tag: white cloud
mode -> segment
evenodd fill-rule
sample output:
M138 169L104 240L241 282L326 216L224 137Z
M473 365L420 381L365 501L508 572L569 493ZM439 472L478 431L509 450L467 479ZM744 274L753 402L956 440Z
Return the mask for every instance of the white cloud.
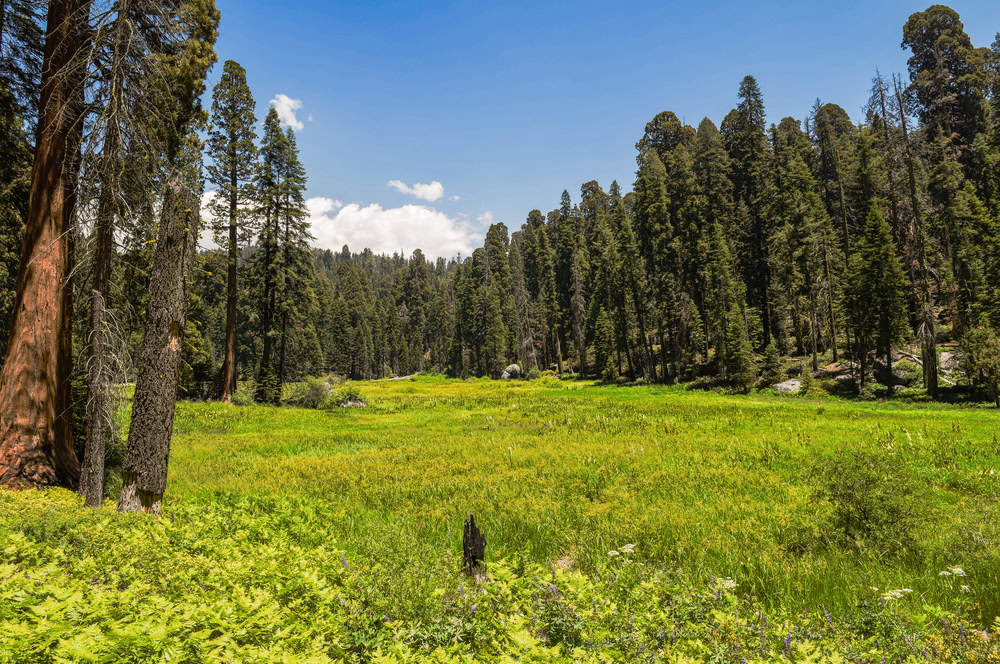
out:
M342 204L330 198L310 198L307 202L317 246L339 251L346 243L355 253L367 248L378 254L390 254L401 251L408 254L419 247L428 257L453 257L459 254L469 256L479 240L466 224L428 206L411 204L387 209L376 203L363 206L358 203Z
M460 199L461 198L457 195L451 195L453 196L449 197L449 200L454 201L459 201Z
M387 182L387 186L395 189L401 192L429 202L434 202L441 198L444 194L444 189L443 184L437 181L433 181L429 184L417 183L410 187L399 180L391 180Z
M343 203L338 200L325 197L313 197L306 200L306 205L312 218L324 216L343 207Z
M296 117L296 113L302 106L302 101L298 99L293 99L284 94L279 94L268 102L276 108L279 117L281 121L282 126L292 127L295 131L300 131L304 128L304 124Z
M219 245L215 243L213 235L212 225L214 221L214 217L209 206L213 200L217 195L217 191L207 191L202 194L201 200L200 215L201 226L199 238L199 249L203 250L210 249L218 249Z
M492 225L495 221L493 213L488 211L481 214L477 217L477 220L483 227Z

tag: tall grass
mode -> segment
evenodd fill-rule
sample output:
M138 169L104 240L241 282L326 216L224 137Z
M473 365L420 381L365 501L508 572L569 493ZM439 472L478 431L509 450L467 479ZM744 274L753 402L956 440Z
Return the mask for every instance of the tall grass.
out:
M168 493L171 500L203 500L217 494L290 493L308 497L329 514L329 538L362 559L394 555L404 575L420 576L425 554L456 549L463 519L472 511L485 528L489 557L523 557L538 562L565 560L586 571L597 571L615 546L634 541L637 558L650 566L680 568L697 577L732 576L772 605L823 606L847 610L869 595L871 586L912 588L928 603L946 600L937 575L947 565L961 565L974 574L985 623L1000 611L1000 527L997 520L1000 416L986 409L774 397L727 396L668 387L608 387L552 380L505 383L424 378L358 384L370 408L330 411L188 403L179 406ZM913 496L912 549L898 553L874 541L849 546L837 531L830 502L821 496L823 460L840 452L892 455L900 477L921 487ZM411 555L389 554L401 539L412 539Z

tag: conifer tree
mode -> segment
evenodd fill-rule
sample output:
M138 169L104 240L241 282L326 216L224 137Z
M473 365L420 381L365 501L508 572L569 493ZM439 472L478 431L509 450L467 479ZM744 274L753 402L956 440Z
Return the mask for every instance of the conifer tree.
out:
M615 380L617 373L617 368L613 359L614 355L614 330L605 310L601 308L596 318L595 333L595 363L602 379L607 382L611 382Z
M769 288L770 276L767 254L767 239L766 216L763 210L763 201L767 171L767 141L765 133L765 113L762 95L754 77L746 76L741 83L738 94L740 102L734 112L727 117L723 133L725 143L733 164L734 197L745 206L749 219L743 274L748 293L748 303L760 312L763 324L759 346L763 349L770 341L771 332Z
M851 258L848 294L848 311L858 342L858 356L861 366L861 386L865 384L870 366L869 355L883 359L886 371L892 375L892 346L905 339L907 331L906 307L904 293L906 278L895 249L895 245L889 225L876 202L870 206L864 233L859 240L857 250Z
M216 242L228 250L225 342L221 375L221 400L229 402L236 390L237 374L236 340L238 287L237 282L237 267L242 244L249 236L251 230L250 217L254 168L256 161L255 102L246 81L245 69L234 61L228 60L224 64L222 77L213 90L211 121L207 147L211 161L207 168L208 180L218 189L210 208L215 221L213 228Z
M280 220L278 255L275 260L277 264L273 271L277 274L278 313L280 317L279 356L277 373L279 389L288 378L288 350L289 340L293 329L305 331L308 337L314 335L311 320L317 307L313 288L314 278L313 260L309 242L313 240L304 195L306 184L306 174L300 160L294 131L288 127L282 147L277 201L277 215Z

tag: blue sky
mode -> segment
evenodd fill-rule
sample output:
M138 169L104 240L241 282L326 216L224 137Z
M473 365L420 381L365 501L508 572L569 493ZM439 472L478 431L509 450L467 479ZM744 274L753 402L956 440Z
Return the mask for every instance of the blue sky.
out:
M368 244L378 251L423 249L427 254L451 256L479 245L490 220L502 221L516 231L531 209L553 210L565 188L578 200L580 184L595 178L606 189L614 178L629 191L635 170L635 143L654 114L669 109L693 126L706 116L718 123L736 103L737 84L749 72L759 80L770 121L805 116L816 97L839 104L858 120L874 70L905 72L906 53L900 47L902 27L909 15L931 3L882 0L827 2L538 2L340 2L321 0L216 0L223 15L217 47L220 62L209 77L213 86L227 58L243 64L262 117L274 99L289 122L299 122L298 141L309 178L309 195L317 244L337 249L346 241L356 251ZM1000 28L1000 1L952 1L976 46L988 46Z

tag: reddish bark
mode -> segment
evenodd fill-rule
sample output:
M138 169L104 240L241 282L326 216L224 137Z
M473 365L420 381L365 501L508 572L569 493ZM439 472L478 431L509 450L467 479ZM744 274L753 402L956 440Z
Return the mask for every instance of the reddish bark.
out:
M86 43L90 0L51 0L48 7L42 86L28 212L18 274L16 298L5 363L0 378L0 484L20 486L75 485L81 470L72 440L70 402L72 290L69 277L72 258L69 230L75 201L74 189L79 147L81 96L79 58Z

